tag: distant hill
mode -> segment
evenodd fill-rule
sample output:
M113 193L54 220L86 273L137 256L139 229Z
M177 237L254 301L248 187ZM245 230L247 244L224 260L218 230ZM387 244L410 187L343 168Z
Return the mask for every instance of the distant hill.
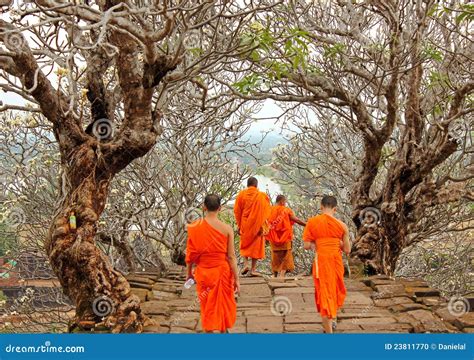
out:
M281 144L286 144L287 140L280 134L276 132L271 132L267 134L263 140L262 139L263 133L257 131L249 132L244 140L248 140L252 144L258 144L258 146L253 146L249 149L254 157L255 157L260 161L262 165L269 164L272 159L272 149ZM243 163L253 166L257 165L254 159L250 155L246 155L241 159Z

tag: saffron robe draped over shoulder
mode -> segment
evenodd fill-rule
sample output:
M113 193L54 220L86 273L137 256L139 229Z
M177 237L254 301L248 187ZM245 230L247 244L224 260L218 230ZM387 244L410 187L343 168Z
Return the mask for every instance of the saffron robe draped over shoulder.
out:
M271 243L278 245L284 244L292 241L293 237L293 226L295 222L291 221L291 216L295 216L293 212L290 208L281 205L277 205L271 207L270 215L268 220L270 228L268 233L267 238Z
M269 232L266 238L270 242L272 251L272 259L271 263L272 267L272 272L279 272L283 270L288 271L294 271L294 262L292 252L293 228L294 223L290 217L295 215L290 208L280 205L271 206L271 211L269 219Z
M206 221L201 219L193 223L188 226L188 237L186 255L186 262L197 264L194 275L196 282L198 297L200 303L202 328L206 331L217 331L224 332L235 324L236 317L236 303L234 293L234 278L227 258L228 238L223 234L214 228Z
M265 240L262 231L270 215L270 202L267 195L259 190L255 187L251 186L241 191L237 196L234 207L234 213L237 224L240 230L240 255L244 257L249 257L255 259L263 259L265 256Z
M344 235L344 228L340 221L330 215L322 214L309 219L306 226L303 235L304 242L316 242L316 251L315 262L313 265L313 276L315 287L315 301L317 309L322 316L326 316L331 319L337 317L337 310L343 305L346 294L346 289L344 283L344 268L342 260L342 253L340 247L340 241Z

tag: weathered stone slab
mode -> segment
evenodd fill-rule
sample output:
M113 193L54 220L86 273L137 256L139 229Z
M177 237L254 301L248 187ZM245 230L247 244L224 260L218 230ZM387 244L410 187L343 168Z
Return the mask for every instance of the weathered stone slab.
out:
M385 275L373 275L375 276L364 277L366 278L359 280L365 284L365 285L370 286L370 282L374 280L392 280L391 278Z
M270 288L272 290L280 288L293 288L298 287L298 284L294 282L281 282L271 281L267 284Z
M372 299L365 295L357 292L352 292L354 293L349 293L346 295L345 304L351 305L355 304L365 306L374 304Z
M295 314L291 313L285 316L284 321L285 324L302 324L321 323L322 321L321 317L318 313L314 312L312 313L301 314L299 313Z
M148 300L148 290L144 289L135 288L131 288L131 293L138 296L140 300L140 302L144 302Z
M166 278L161 278L155 283L172 284L173 284L177 286L183 286L184 282L179 280L170 279Z
M152 290L154 298L162 300L161 299L170 301L174 301L174 299L178 299L178 294L171 292L160 291L156 290Z
M261 284L266 284L267 282L267 280L265 278L261 277L247 277L243 276L245 277L240 277L240 279L241 285L254 284L252 285Z
M376 306L385 307L387 307L402 304L408 304L413 303L412 299L406 296L399 296L401 297L385 298L379 298L381 299L374 298L374 302Z
M153 286L153 290L161 291L166 292L170 292L178 294L181 294L183 290L184 287L182 286L183 285L179 286L163 283L155 283Z
M180 319L179 317L171 321L170 322L171 328L179 327L182 328L186 328L192 330L196 329L197 323L198 323L198 319Z
M142 283L145 284L152 285L156 282L152 280L149 277L145 276L135 275L134 274L126 276L126 279L130 282Z
M370 317L364 318L360 317L360 318L350 320L354 323L359 325L366 324L370 324L383 325L395 323L397 322L395 318L393 317Z
M457 317L450 313L448 309L446 308L440 308L442 309L437 309L435 312L436 315L443 320L452 324L455 324L455 319L456 321Z
M438 297L425 297L421 298L421 303L427 306L432 307L436 307L441 306L446 303L445 302L442 298Z
M241 334L242 333L247 333L247 328L242 326L235 326L231 329L229 329L229 333Z
M371 288L375 290L376 286L383 285L392 285L394 284L394 280L390 279L372 279L368 281L367 280L367 285Z
M182 327L171 327L170 332L171 333L180 333L178 334L185 333L195 333L195 331L194 330Z
M259 296L257 297L266 296L271 296L271 292L269 288L266 284L241 284L241 293L240 291L241 296Z
M413 326L408 324L400 323L393 323L388 324L361 324L362 329L374 333L391 333L395 332L400 333L408 333L413 331Z
M445 324L439 319L435 317L431 311L425 310L413 310L406 313L411 316L420 323L414 323L414 332L433 332L438 333L447 332L448 330Z
M365 318L385 317L389 317L392 315L389 310L373 307L369 307L362 309L358 310L352 309L351 310L345 309L341 310L338 314L338 318L341 319Z
M239 311L243 311L246 313L256 311L254 312L260 313L263 311L271 309L270 308L270 304L258 303L244 303L242 304L238 304L237 310L238 309Z
M296 287L294 288L283 288L275 289L274 291L275 295L295 294L314 294L314 288L306 287Z
M306 304L303 299L302 294L286 294L284 295L274 295L277 296L284 296L290 301L293 306L293 310L296 310L305 307L307 307ZM314 305L310 308L314 309Z
M304 324L300 323L285 323L284 326L284 332L287 333L323 333L322 323L308 323Z
M153 325L166 326L170 327L169 321L169 317L164 315L152 315L148 314L149 317L153 320L155 324Z
M394 283L390 285L378 285L374 287L378 294L374 294L374 297L385 297L402 296L406 294L405 287L401 284Z
M361 327L355 322L351 320L344 320L338 319L336 328L336 332L357 332L361 331Z
M353 291L372 291L372 289L363 283L359 281L355 280L346 279L345 282L346 289L350 292Z
M313 293L307 293L301 294L301 296L303 299L303 300L305 303L315 305L315 295L313 290Z
M129 281L129 284L131 288L136 288L141 289L152 290L152 284L147 284L133 281Z
M307 277L303 278L297 278L299 279L294 282L296 282L298 286L307 287L314 287L314 281L312 277Z
M414 310L412 311L408 311L407 313L415 319L422 322L433 321L435 318L432 312L428 310Z
M406 287L406 292L410 295L412 295L418 297L434 297L439 296L441 295L439 290L434 289L426 287Z
M414 302L410 303L403 303L395 305L388 307L390 311L397 312L404 312L413 310L424 309L424 310L428 309L428 307L424 305L417 303Z
M144 302L141 306L142 311L148 315L162 315L166 316L170 315L170 309L167 303L166 302L153 300L152 301L148 301Z
M474 328L474 314L473 312L469 312L460 317L457 317L454 322L455 326L461 330L465 329L466 328Z
M145 326L143 329L143 333L168 333L170 329L170 328L166 326L156 325L148 325L150 326Z
M247 317L247 331L250 333L279 333L283 332L283 318L278 316L263 316L259 317Z
M270 305L269 306L265 308L255 309L251 309L245 310L245 316L250 319L250 318L267 317L271 317L275 316L276 317L281 317L279 316L274 314L271 310Z
M240 302L241 303L249 303L253 304L258 303L263 303L268 304L270 300L268 296L250 296L246 295L244 296L240 296L236 299L237 301L238 306Z

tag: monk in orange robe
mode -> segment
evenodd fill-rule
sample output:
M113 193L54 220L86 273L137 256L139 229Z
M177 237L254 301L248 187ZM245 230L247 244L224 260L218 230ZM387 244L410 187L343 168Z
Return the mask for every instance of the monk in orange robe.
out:
M187 270L187 280L194 279L197 285L197 291L200 304L202 328L207 332L225 332L234 325L236 318L236 308L235 293L240 293L240 285L236 257L234 247L234 236L232 227L224 223L218 219L218 213L221 209L220 196L210 194L205 197L204 206L205 217L188 225L188 236L186 256ZM193 264L197 265L193 274Z
M256 270L257 260L265 258L265 240L264 236L268 233L268 220L270 213L270 201L268 197L265 193L258 190L258 180L254 177L250 177L247 182L247 188L241 191L237 196L234 207L234 213L239 230L240 238L240 254L244 260L244 266L241 274L244 275L250 271L251 276L262 276ZM251 270L248 266L248 258L252 259Z
M275 277L282 279L285 277L286 271L294 271L294 263L292 251L293 229L293 225L296 223L303 226L307 225L295 216L292 210L286 206L286 197L283 195L278 195L276 199L276 205L272 206L270 216L268 221L270 226L269 232L266 238L270 242L272 251L272 271Z
M337 312L344 302L346 294L346 289L344 283L344 269L341 249L348 255L350 250L349 232L347 226L341 221L334 217L337 205L337 201L335 197L331 196L324 196L321 202L321 214L309 219L303 233L304 247L315 251L315 260L313 264L313 276L315 287L315 299L317 311L321 314L324 331L331 334L335 328Z

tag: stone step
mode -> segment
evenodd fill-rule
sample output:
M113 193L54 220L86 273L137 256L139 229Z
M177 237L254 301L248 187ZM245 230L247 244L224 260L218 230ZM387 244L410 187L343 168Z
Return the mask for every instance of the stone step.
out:
M131 281L129 281L129 284L131 288L136 288L141 289L152 290L153 286L153 284L147 284L139 282Z

